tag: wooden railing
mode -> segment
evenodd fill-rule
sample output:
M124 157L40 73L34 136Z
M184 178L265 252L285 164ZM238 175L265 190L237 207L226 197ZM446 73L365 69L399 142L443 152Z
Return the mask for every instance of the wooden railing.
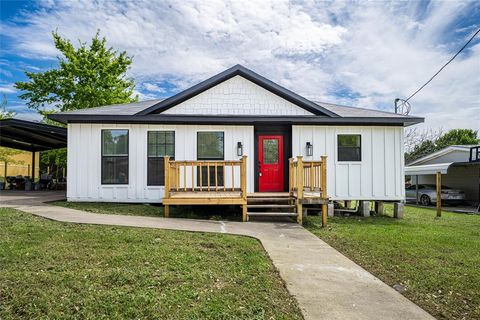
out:
M167 155L164 159L165 188L164 193L165 216L168 216L169 204L179 205L184 204L190 205L195 204L244 204L244 220L246 220L247 178L247 157L243 156L241 160L175 160L171 160Z
M302 156L297 156L296 160L292 158L289 161L289 189L290 195L296 199L297 209L297 219L300 224L302 222L303 204L306 203L322 203L322 222L326 223L326 205L328 201L327 186L327 156L321 156L321 161L304 161Z

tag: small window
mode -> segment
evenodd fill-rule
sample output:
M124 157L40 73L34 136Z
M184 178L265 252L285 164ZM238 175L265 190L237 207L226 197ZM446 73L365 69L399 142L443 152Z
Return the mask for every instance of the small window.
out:
M149 131L147 134L147 185L158 186L164 186L164 156L170 156L173 160L175 157L175 131Z
M277 164L279 156L278 157L279 151L278 139L264 139L263 142L263 163L266 164Z
M129 143L128 130L102 130L102 174L101 176L102 184L128 184L129 166Z
M338 161L361 161L361 135L343 134L338 136Z
M197 160L224 160L224 132L197 132Z
M197 160L224 160L224 132L197 132ZM224 183L224 176L223 167L217 167L217 183L215 180L215 168L210 166L210 174L208 174L207 167L202 167L202 177L201 186L208 186L208 176L210 176L210 185L215 187L215 183L222 187ZM200 186L200 172L198 167L197 170L197 185Z

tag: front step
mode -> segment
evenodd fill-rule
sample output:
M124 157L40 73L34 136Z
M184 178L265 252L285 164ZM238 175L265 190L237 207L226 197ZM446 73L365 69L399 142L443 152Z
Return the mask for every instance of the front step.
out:
M247 208L295 208L295 205L283 204L247 204Z
M261 216L266 217L264 216L271 217L296 217L297 215L297 213L293 212L247 212L247 214L249 217L254 216Z

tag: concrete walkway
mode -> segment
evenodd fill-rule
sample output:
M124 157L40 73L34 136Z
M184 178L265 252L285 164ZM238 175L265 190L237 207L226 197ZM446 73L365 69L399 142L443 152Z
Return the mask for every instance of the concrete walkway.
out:
M305 229L294 223L271 223L206 221L183 219L98 214L48 205L42 202L64 198L62 193L35 192L33 196L5 192L0 194L0 206L9 207L57 221L77 223L139 227L208 232L215 232L251 236L259 239L285 282L290 293L296 297L305 319L382 319L434 319L429 314L337 251Z

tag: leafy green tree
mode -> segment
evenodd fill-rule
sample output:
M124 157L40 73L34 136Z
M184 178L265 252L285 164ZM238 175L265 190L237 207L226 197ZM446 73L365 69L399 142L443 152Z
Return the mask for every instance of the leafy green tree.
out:
M20 95L20 98L27 100L27 106L43 115L45 124L60 125L46 117L50 113L97 107L105 105L134 102L138 100L138 96L133 96L134 81L126 76L126 72L130 67L133 59L124 51L120 53L111 47L107 49L105 37L101 38L98 31L89 44L81 41L76 49L71 41L62 37L56 32L52 32L55 46L63 56L58 57L58 67L44 72L35 73L31 72L24 72L29 80L25 82L17 82L14 87L25 92ZM44 170L49 166L51 172L56 173L58 168L66 168L66 149L60 149L42 152L41 165Z
M480 143L480 139L477 137L479 132L474 130L468 129L453 129L435 139L424 139L413 147L413 151L405 153L405 161L407 164L427 155L452 145L475 145Z
M436 147L434 142L430 140L425 140L419 144L415 145L412 151L405 154L405 163L409 163L415 160L427 155L436 151Z
M475 145L480 143L480 139L477 138L478 131L470 129L452 129L445 134L438 138L435 142L437 151L439 150L452 145Z
M133 96L134 81L125 75L132 62L132 58L124 51L119 53L112 48L106 48L106 38L100 38L98 31L89 45L82 41L77 49L71 41L62 37L56 32L52 32L55 46L64 57L58 57L58 67L44 72L24 72L29 79L25 82L16 82L15 87L25 92L21 94L20 98L27 100L27 106L45 115L45 110L65 111L90 108L105 105L133 102L138 100L138 96Z

